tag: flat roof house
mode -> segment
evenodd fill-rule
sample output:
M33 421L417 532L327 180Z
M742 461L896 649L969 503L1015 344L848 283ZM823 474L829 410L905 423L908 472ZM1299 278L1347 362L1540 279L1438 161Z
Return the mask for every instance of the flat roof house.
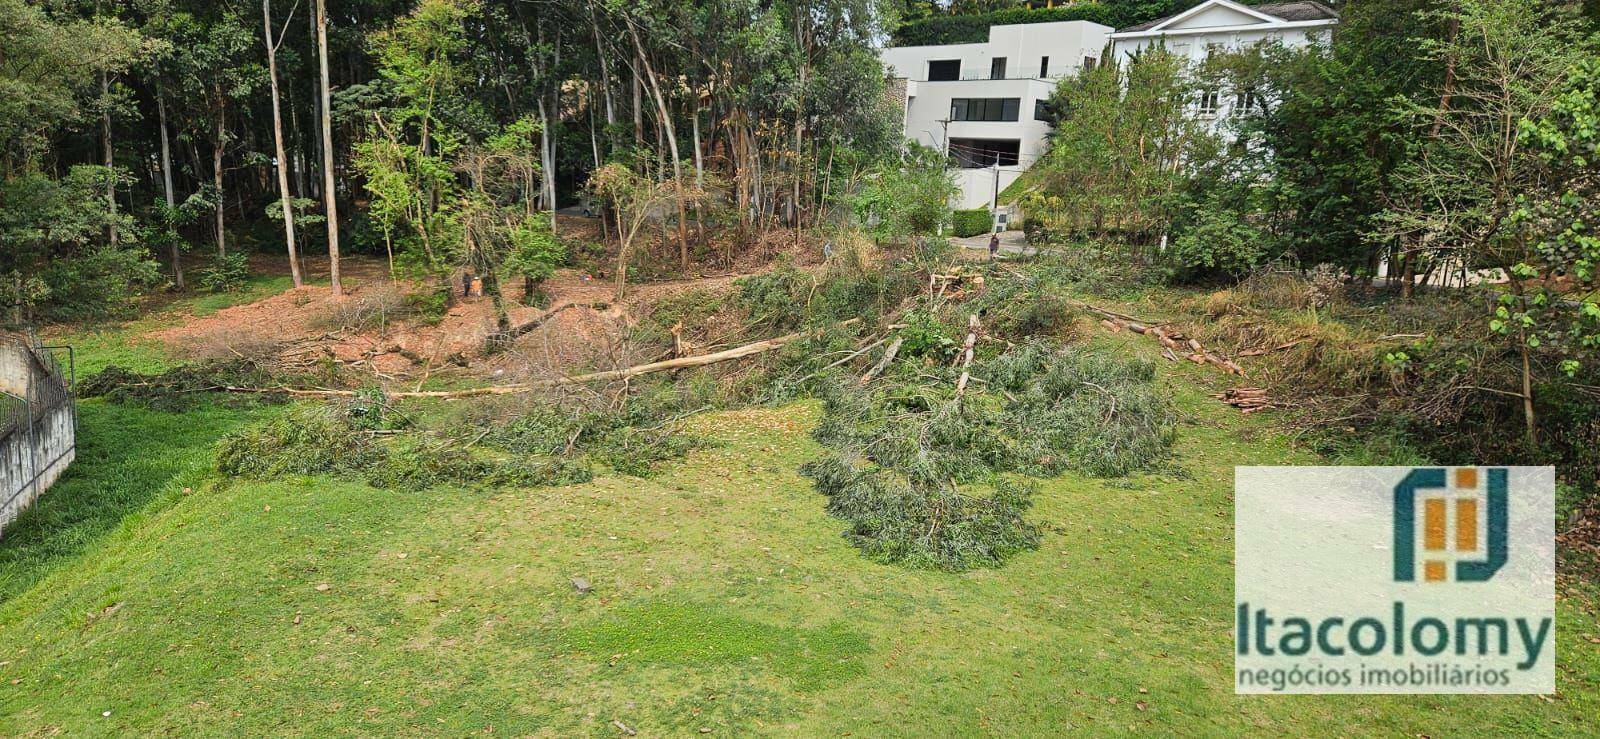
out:
M1116 63L1123 63L1152 47L1161 47L1196 64L1202 61L1214 50L1239 50L1265 41L1291 48L1326 42L1339 19L1335 11L1318 2L1292 2L1247 6L1228 0L1208 0L1183 12L1119 30L1111 34L1112 56ZM1249 90L1227 92L1215 89L1196 90L1193 107L1197 115L1219 121L1261 103Z
M1054 89L1056 80L1097 62L1112 28L1087 21L1060 22L990 26L987 42L930 46L889 47L880 56L891 76L904 80L904 129L906 137L949 153L957 169L958 202L951 204L958 208L989 207L992 196L1012 183L1044 151L1050 131L1042 104Z

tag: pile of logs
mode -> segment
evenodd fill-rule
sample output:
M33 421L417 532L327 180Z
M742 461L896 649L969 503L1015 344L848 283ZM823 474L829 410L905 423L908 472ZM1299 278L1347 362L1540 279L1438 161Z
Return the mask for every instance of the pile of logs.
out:
M1262 388L1246 387L1230 388L1221 393L1214 396L1226 404L1241 409L1245 415L1275 406L1268 396L1266 390Z

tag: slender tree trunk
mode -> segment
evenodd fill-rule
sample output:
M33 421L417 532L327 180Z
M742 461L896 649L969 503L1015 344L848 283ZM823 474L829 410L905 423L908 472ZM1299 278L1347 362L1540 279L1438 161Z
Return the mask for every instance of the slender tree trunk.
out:
M106 192L109 215L114 219L117 210L116 197L116 180L114 166L110 104L110 86L108 73L102 72L100 78L102 110L102 136L104 165L108 172ZM114 246L118 243L119 236L114 221L107 226L108 242Z
M343 291L340 275L338 219L334 179L330 105L331 98L326 27L326 0L316 0L316 24L320 81L320 115L321 143L324 175L323 183L332 294L336 297L342 297Z
M226 133L225 122L225 105L220 83L213 88L218 100L213 135L212 167L214 177L213 182L215 190L214 218L215 235L218 257L226 256L224 215L225 203L223 160Z
M643 145L643 128L642 88L640 76L640 68L641 64L637 55L632 71L632 107L635 141L636 145Z
M170 212L176 208L172 171L170 145L164 96L158 89L156 97L158 112L161 164L163 179L165 202ZM170 256L174 273L174 286L181 291L186 286L181 263L181 251L178 238L173 238L170 245Z
M1525 434L1530 447L1537 444L1537 421L1534 404L1532 381L1530 353L1525 334L1519 332L1519 345L1521 364L1522 402L1525 419Z
M681 268L686 272L689 267L689 260L686 224L687 219L682 192L682 176L681 161L672 117L662 94L655 74L644 53L643 47L636 30L630 22L628 31L634 42L640 63L643 65L647 81L661 121L661 126L664 130L673 165L674 178L678 215L678 231Z
M264 37L267 53L275 145L276 169L285 232L285 236L293 287L298 288L304 285L296 245L291 193L289 188L288 167L280 105L280 96L275 59L277 45L274 40L271 18L270 0L262 0Z

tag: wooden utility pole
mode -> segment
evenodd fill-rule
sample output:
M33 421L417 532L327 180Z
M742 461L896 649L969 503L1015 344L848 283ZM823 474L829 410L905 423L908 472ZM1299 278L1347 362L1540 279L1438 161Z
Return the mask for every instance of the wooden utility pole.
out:
M297 288L302 287L303 281L296 246L292 203L287 171L288 161L286 154L280 104L280 95L275 60L277 46L281 44L282 34L274 41L270 10L270 0L262 0L264 35L267 53L275 143L276 166L285 232L286 243L293 286ZM292 9L289 18L285 22L285 31L293 13Z
M316 0L316 24L321 86L320 93L320 120L324 175L324 195L332 293L336 298L343 295L339 265L339 241L333 165L334 161L331 130L329 72L326 27L326 0Z

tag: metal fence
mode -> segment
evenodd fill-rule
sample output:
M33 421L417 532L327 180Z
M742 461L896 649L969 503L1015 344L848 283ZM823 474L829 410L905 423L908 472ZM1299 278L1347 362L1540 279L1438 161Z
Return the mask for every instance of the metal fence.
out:
M70 347L47 347L32 333L22 336L0 336L1 367L0 406L0 530L36 499L57 477L75 455L77 418L72 389L75 378L75 364ZM63 349L68 358L67 368L63 368L53 353Z

